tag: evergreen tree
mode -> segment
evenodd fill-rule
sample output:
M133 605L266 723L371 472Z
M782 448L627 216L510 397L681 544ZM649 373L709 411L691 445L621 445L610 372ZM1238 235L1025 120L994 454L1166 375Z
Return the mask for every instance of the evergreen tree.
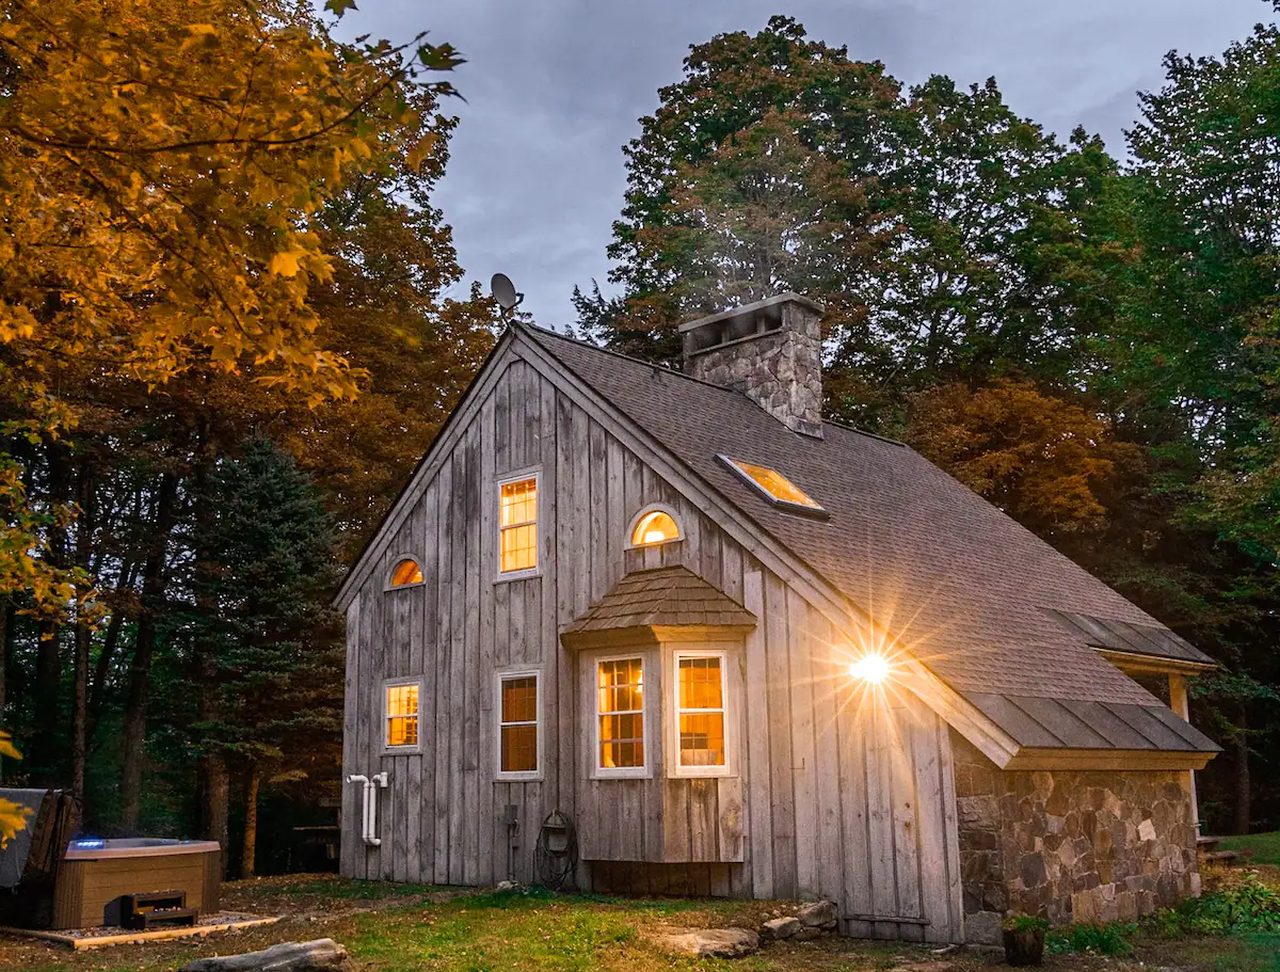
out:
M341 723L341 625L327 604L336 578L335 537L318 490L292 459L268 439L257 437L247 442L241 457L219 461L208 484L207 504L212 512L197 543L209 557L194 579L195 611L187 633L192 642L213 646L211 669L198 666L202 655L194 652L192 678L216 681L213 709L199 713L191 726L191 741L200 754L219 753L241 773L245 796L245 820L241 873L253 874L257 807L262 787L304 778L313 773L329 779L338 773L338 741Z

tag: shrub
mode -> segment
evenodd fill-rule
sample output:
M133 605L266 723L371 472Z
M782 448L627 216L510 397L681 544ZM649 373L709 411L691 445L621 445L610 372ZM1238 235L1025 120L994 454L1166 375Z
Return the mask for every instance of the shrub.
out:
M1104 955L1127 955L1132 949L1130 939L1137 929L1136 923L1083 923L1075 924L1050 932L1045 945L1051 953L1084 953Z
M1197 898L1184 901L1174 908L1162 911L1153 919L1156 930L1166 934L1223 934L1239 932L1280 932L1280 889L1269 886L1258 879L1256 875L1251 874Z
M1045 918L1023 914L1010 914L1003 919L1002 924L1003 929L1009 931L1020 931L1045 930L1049 929L1049 923Z

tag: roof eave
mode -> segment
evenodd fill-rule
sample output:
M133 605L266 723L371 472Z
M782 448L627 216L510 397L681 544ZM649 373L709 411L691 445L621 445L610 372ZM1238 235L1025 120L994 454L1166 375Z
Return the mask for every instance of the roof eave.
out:
M752 624L734 625L636 625L614 628L599 628L584 630L565 630L560 637L564 647L572 651L634 647L650 647L665 643L700 643L742 640L756 626Z
M1126 674L1133 673L1199 675L1216 670L1219 666L1214 662L1203 662L1135 652L1129 652L1095 646L1089 646L1099 655L1109 661Z
M1216 755L1217 751L1189 751L1142 749L1083 749L1022 747L1000 768L1008 771L1033 770L1154 771L1200 770Z

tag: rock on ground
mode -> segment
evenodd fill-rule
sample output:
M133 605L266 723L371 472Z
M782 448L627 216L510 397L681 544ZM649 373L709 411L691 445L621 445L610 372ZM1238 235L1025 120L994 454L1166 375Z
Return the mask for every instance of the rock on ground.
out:
M231 956L197 959L182 966L179 972L354 972L355 967L344 947L331 939L326 938L307 942L282 943L260 951Z
M658 944L672 952L698 958L733 958L755 953L759 947L759 937L756 932L746 928L732 927L719 929L693 929L667 932L660 936Z
M780 940L792 937L804 927L796 917L786 916L766 921L762 927L761 937L768 940Z
M820 900L802 906L795 915L801 923L808 927L826 929L832 929L837 926L839 914L836 904L829 900Z

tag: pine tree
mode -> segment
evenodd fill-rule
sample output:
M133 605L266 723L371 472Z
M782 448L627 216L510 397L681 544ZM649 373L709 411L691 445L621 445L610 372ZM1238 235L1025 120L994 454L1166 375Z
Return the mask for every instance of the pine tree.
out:
M196 611L191 631L195 643L207 646L207 653L193 652L193 662L209 656L213 665L193 671L193 678L212 679L211 706L191 725L192 740L202 755L221 757L242 779L245 796L245 827L241 873L253 874L257 807L262 786L286 783L316 774L335 775L341 715L341 627L327 604L336 575L335 536L316 487L291 458L268 439L256 436L247 443L240 457L219 462L208 484L209 516L204 536L195 538L210 559L194 580Z

